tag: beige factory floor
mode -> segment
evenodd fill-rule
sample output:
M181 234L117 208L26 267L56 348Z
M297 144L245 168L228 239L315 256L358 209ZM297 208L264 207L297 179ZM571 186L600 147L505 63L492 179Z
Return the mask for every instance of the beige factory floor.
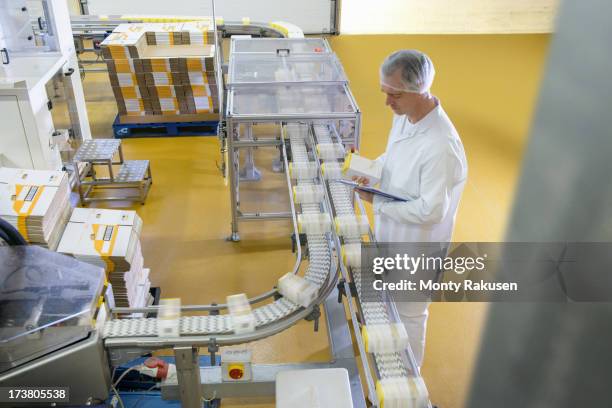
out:
M454 240L459 241L496 241L502 239L512 202L514 186L519 174L521 158L544 64L549 37L545 35L466 36L338 36L329 41L338 54L351 81L351 88L363 113L362 154L373 158L384 150L391 115L378 88L378 65L388 53L401 48L418 48L429 54L436 65L437 75L433 90L454 122L464 142L469 162L469 178L458 214ZM142 240L145 264L151 268L152 285L161 286L163 297L181 297L184 304L223 302L227 295L242 292L252 295L268 290L278 277L290 269L293 263L287 222L244 223L241 227L241 243L231 243L224 240L230 231L229 193L215 164L221 159L216 137L182 137L178 138L149 138L124 140L124 150L127 158L151 160L154 182L146 205L135 207L144 221ZM434 403L444 408L462 407L469 388L470 378L486 313L486 304L433 304L430 309L426 355L422 371ZM279 335L251 344L255 361L260 363L322 361L329 359L325 329L314 334L311 323L303 322ZM111 124L117 111L106 73L87 73L84 86L92 133L96 137L112 137ZM281 177L270 171L272 154L261 151L257 155L266 182L245 186L243 201L264 206L281 205L286 195ZM271 401L251 402L225 400L224 406L273 407Z

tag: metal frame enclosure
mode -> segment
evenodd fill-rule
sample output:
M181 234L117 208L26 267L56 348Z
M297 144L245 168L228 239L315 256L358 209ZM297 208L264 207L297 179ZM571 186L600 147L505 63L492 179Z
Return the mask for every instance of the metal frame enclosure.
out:
M239 241L239 222L244 221L279 219L290 218L290 212L259 212L243 213L240 208L240 150L262 147L279 147L282 143L279 137L256 140L251 137L243 137L240 126L245 124L248 128L261 123L274 123L280 125L290 123L326 123L335 129L335 133L339 136L338 121L349 121L353 124L351 137L342 139L343 146L359 149L361 122L361 113L351 92L344 72L336 57L332 52L328 42L324 39L305 38L261 39L240 39L232 39L230 46L230 54L226 116L227 133L226 138L228 157L228 179L232 219L230 240ZM236 93L247 90L255 93L259 91L265 92L274 87L282 87L299 91L307 88L324 90L341 89L341 93L349 102L346 112L329 111L325 112L306 113L297 111L285 113L264 113L255 111L247 114L237 112L235 103ZM266 82L240 82L231 76L236 70L236 60L233 55L243 55L260 56L263 62L275 57L287 64L293 56L303 59L310 55L313 59L320 59L322 55L330 55L330 61L339 65L339 75L335 81L304 80L297 78ZM260 51L237 51L237 41L254 44L264 49ZM297 51L293 53L292 44L315 44L312 53L296 47ZM316 77L316 72L312 72L312 77ZM277 48L280 43L283 48Z

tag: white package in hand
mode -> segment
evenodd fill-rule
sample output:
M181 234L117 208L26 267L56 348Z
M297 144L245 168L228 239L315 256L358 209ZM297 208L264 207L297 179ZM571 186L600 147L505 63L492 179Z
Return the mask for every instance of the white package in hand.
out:
M366 177L369 181L369 185L372 186L380 182L382 174L382 165L377 162L358 155L359 154L349 153L346 157L342 168L343 178L347 180L351 180L355 177Z

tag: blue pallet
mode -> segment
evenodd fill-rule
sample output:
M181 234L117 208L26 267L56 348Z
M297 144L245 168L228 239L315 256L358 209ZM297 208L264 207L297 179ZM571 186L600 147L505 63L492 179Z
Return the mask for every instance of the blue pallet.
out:
M117 116L112 126L115 138L121 139L126 138L155 137L197 136L210 136L218 134L218 121L179 122L148 123L126 124L119 123L119 116Z

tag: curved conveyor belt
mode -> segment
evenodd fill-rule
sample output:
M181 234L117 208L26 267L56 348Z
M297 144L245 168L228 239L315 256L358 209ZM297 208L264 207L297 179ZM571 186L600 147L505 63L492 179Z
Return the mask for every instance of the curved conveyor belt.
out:
M307 234L309 262L304 278L320 287L319 297L311 307L303 308L283 297L265 305L252 309L256 320L256 329L253 333L238 335L233 333L231 316L227 314L203 316L185 316L180 319L180 338L158 338L156 318L113 319L107 322L104 329L106 347L148 347L155 348L161 345L204 345L214 341L219 345L243 343L270 336L288 328L308 315L315 306L323 302L336 285L339 265L344 277L348 272L357 289L357 302L364 325L390 324L397 321L397 313L392 302L388 301L383 293L370 291L366 302L359 301L371 286L370 275L360 273L359 269L353 268L349 271L337 258L335 249L340 247L339 237L333 232L325 234ZM292 164L314 162L320 167L321 162L314 147L316 143L334 143L334 129L324 125L300 125L284 126L283 147L286 153L285 140L290 142ZM334 180L326 180L320 170L317 178L296 181L298 185L311 185L325 182L328 191L325 202L321 204L301 204L301 214L329 213L331 217L355 214L352 198L352 189ZM377 379L401 378L419 375L410 348L400 352L372 354ZM360 335L356 337L364 366L369 370L369 361ZM344 244L359 243L361 239L344 237ZM351 311L355 331L359 332L356 322L355 313ZM370 378L368 384L370 391L374 388ZM292 203L295 229L296 225L295 210ZM291 193L291 184L287 173L288 185ZM376 398L370 393L371 400Z
M210 339L201 338L197 341L203 344L214 341L218 344L236 344L255 340L275 334L291 326L308 315L315 306L323 302L337 284L337 259L332 260L332 237L321 234L307 234L309 262L304 278L320 288L318 300L310 307L305 309L283 297L270 303L252 309L257 323L255 333L237 335L233 334L232 321L230 314L202 316L185 316L180 319L180 336L203 336ZM143 347L155 347L162 339L158 338L157 318L125 318L111 320L106 323L104 331L107 346L112 347L136 346ZM296 141L291 145L293 161L310 161L303 138L301 144ZM302 204L301 209L304 214L321 212L320 204ZM164 337L163 342L167 344L178 344L184 341ZM299 184L315 184L315 179L308 181L300 181ZM219 309L223 309L225 305L218 305ZM294 233L299 236L298 230Z

